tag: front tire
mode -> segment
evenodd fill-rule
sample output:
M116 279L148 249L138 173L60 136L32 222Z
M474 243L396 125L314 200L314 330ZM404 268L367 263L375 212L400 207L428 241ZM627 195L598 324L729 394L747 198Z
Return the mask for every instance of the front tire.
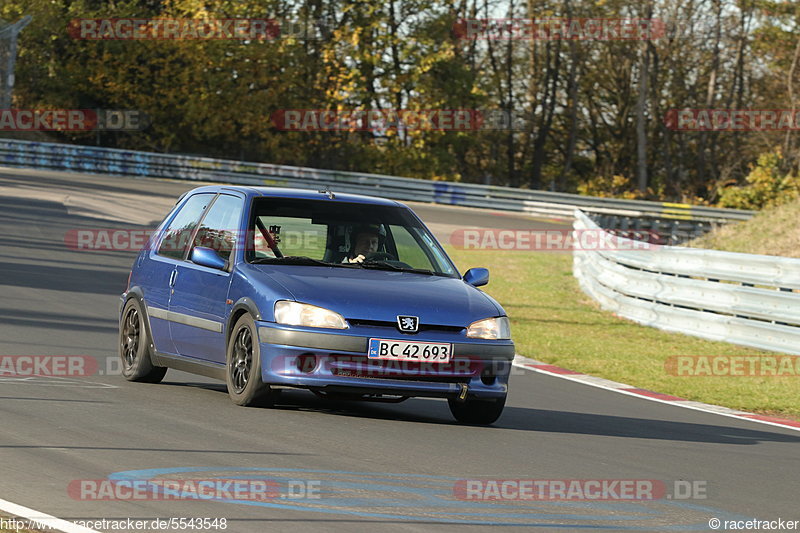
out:
M241 406L254 406L258 405L269 406L274 405L275 391L262 382L260 351L256 325L251 315L245 314L236 323L228 342L226 372L226 381L229 396L234 403Z
M150 349L152 342L141 306L137 300L133 298L126 303L121 316L119 331L119 353L122 363L122 374L126 380L136 382L157 383L161 381L167 372L167 368L153 365L150 356Z
M457 421L464 424L477 425L489 425L495 422L501 415L505 405L506 397L496 399L482 399L468 398L462 402L452 398L448 399L448 403L451 413Z

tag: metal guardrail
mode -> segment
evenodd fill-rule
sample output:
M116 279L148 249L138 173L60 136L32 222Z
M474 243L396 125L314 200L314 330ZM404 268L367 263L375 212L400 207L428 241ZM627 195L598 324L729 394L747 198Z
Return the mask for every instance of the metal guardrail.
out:
M603 216L621 217L623 227L627 220L647 218L652 220L645 229L661 229L660 223L674 231L682 224L683 229L749 219L754 212L669 203L592 197L569 194L484 185L425 180L354 172L347 172L189 156L62 144L0 139L0 165L106 174L223 182L261 186L279 186L321 189L327 187L339 192L376 195L399 200L416 201L521 212L542 216L571 219L576 208Z
M583 291L597 301L605 309L636 322L670 331L800 356L800 279L800 259L668 246L638 249L628 240L615 237L618 246L611 250L574 250L573 271ZM604 231L586 214L576 210L574 225L576 231Z
M771 350L800 355L800 293L800 259L793 259L665 246L652 250L627 249L574 252L574 272L583 290L607 309L632 320L667 330ZM117 175L235 183L256 186L280 186L321 189L407 200L520 212L574 219L575 230L605 231L583 211L617 230L661 230L663 226L679 230L704 228L714 224L750 219L754 212L666 203L602 198L483 185L433 181L372 174L328 170L84 146L0 139L0 164L5 166Z

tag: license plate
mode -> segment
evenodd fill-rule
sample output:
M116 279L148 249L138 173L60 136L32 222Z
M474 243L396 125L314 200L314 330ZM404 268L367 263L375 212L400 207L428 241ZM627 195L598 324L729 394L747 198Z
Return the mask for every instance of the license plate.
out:
M375 359L400 360L431 362L449 362L452 354L452 345L448 343L420 342L414 342L372 338L369 342L368 359Z

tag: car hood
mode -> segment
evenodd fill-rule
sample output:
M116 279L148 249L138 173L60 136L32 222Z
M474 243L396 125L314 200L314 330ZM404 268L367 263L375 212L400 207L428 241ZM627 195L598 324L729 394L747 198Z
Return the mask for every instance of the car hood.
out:
M329 267L279 265L251 265L254 270L270 278L282 286L297 301L315 305L336 311L348 319L354 319L396 322L398 315L410 315L419 317L420 323L464 327L477 320L506 314L492 298L460 279L418 274L377 270Z

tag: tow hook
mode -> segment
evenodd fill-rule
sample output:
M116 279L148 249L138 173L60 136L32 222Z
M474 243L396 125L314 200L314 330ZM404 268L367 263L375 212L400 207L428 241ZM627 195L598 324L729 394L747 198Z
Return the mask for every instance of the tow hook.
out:
M463 402L466 401L468 390L468 386L465 382L458 385L460 385L460 390L459 394L457 398L459 402Z

